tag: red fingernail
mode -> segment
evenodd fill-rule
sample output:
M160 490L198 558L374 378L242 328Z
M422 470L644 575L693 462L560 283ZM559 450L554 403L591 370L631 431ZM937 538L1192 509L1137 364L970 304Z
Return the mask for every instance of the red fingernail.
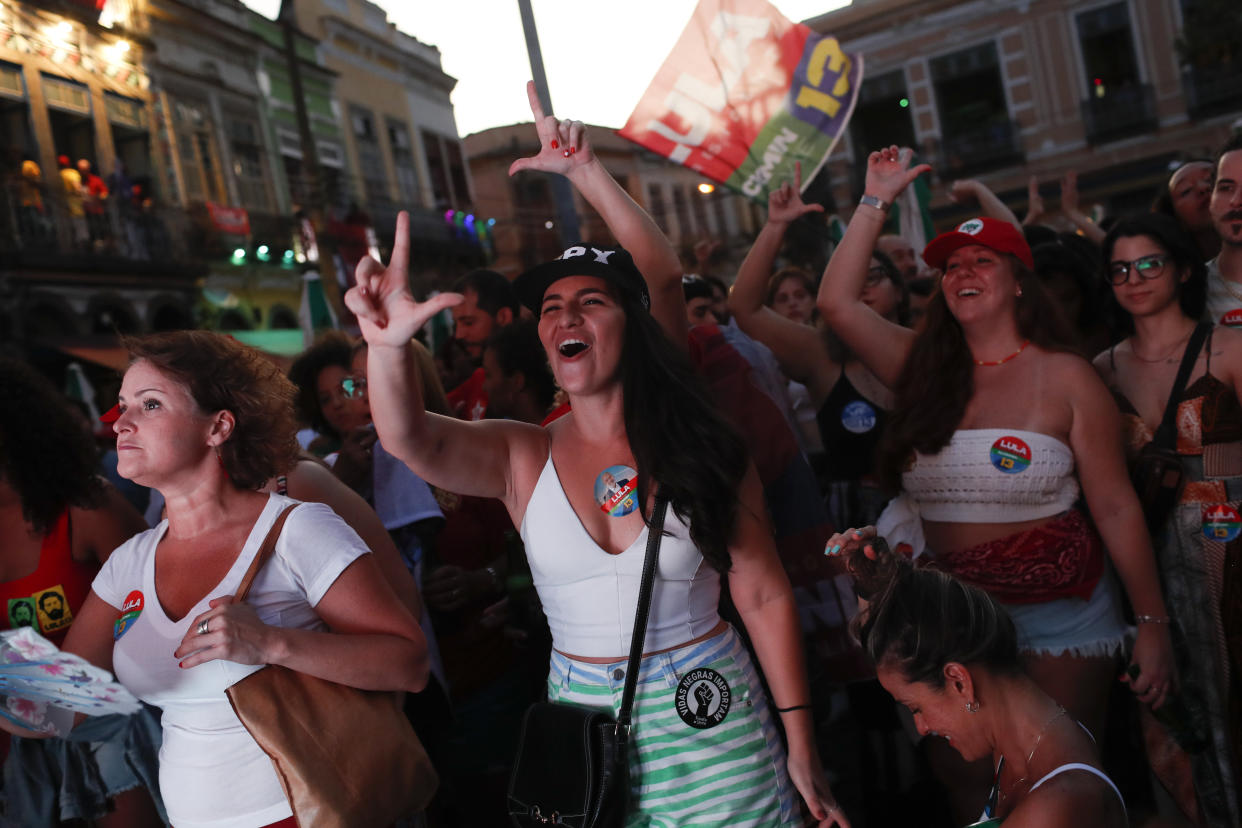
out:
M576 147L571 146L569 151L571 155L576 153Z
M555 139L551 141L551 146L554 150L555 149L559 148L559 142Z
M567 158L571 155L571 151L567 149L563 151L563 156Z

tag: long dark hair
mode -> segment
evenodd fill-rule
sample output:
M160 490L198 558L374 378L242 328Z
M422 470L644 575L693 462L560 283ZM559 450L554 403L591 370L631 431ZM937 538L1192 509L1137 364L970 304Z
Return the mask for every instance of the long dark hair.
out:
M1184 282L1176 282L1177 298L1183 314L1189 318L1197 320L1203 316L1207 297L1207 270L1194 238L1175 218L1159 213L1144 213L1121 218L1109 231L1102 246L1101 276L1108 274L1113 250L1118 239L1143 236L1150 238L1167 252L1175 271L1174 276L1183 269L1189 269L1189 278ZM1114 291L1109 290L1107 298L1109 315L1115 320L1116 327L1125 337L1134 334L1133 318L1117 302Z
M6 357L0 359L0 477L12 487L21 501L23 517L37 533L45 533L65 509L71 506L90 508L98 506L103 490L97 471L97 457L93 440L65 399L47 379L28 364Z
M942 289L934 293L928 304L923 323L916 336L895 388L895 403L880 448L879 465L883 484L894 492L900 489L901 474L914 452L934 455L947 445L961 420L973 393L973 358L961 326L949 309ZM1010 264L1022 293L1017 301L1016 316L1018 331L1022 337L1047 350L1076 353L1074 335L1060 310L1047 294L1036 275L1013 255L1002 254Z
M319 374L328 366L337 366L349 373L354 352L354 343L350 337L338 331L329 331L321 336L312 346L299 355L289 368L288 377L296 388L295 405L296 413L315 431L338 440L343 438L327 420L320 406L317 385Z
M749 462L744 442L730 422L721 414L701 376L697 373L686 354L674 345L648 311L632 298L614 293L626 315L621 363L624 417L627 437L639 471L638 494L645 520L650 521L646 508L652 480L658 484L660 492L669 498L674 512L690 527L690 535L709 564L720 573L731 569L729 546L734 533L739 503L738 492Z

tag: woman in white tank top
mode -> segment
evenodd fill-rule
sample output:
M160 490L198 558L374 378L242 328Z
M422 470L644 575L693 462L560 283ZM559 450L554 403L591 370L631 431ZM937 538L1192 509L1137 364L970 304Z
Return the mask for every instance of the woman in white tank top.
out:
M1124 828L1129 824L1124 801L1115 785L1100 768L1100 756L1091 734L1025 674L1020 658L1016 628L1002 606L985 592L934 569L917 569L910 561L894 553L870 530L834 536L830 543L844 546L860 597L869 601L851 625L875 665L878 679L888 692L909 710L920 735L941 735L966 761L987 761L994 770L992 787L975 828L1004 825L1008 828L1073 828L1087 824L1099 828Z
M596 688L596 704L605 708L621 683L633 613L633 564L657 488L671 500L636 703L631 778L637 809L629 819L647 824L801 825L790 791L799 793L820 825L847 826L823 775L813 738L806 676L792 592L773 545L758 477L740 441L713 406L684 353L687 325L678 256L658 228L596 160L582 124L544 116L531 83L528 88L540 145L538 155L513 162L511 173L527 170L564 174L603 218L624 249L583 242L521 277L514 288L539 319L539 334L559 385L567 392L572 410L545 429L513 421L464 422L424 412L409 345L411 336L435 314L462 299L449 293L416 303L408 286L408 219L399 216L393 255L387 267L364 258L346 300L370 345L368 378L373 417L382 443L427 481L450 491L500 499L525 536L537 588L550 616L554 649L549 691L553 698L576 701L587 685ZM787 759L772 726L772 716L744 650L707 601L722 573L759 657L790 745ZM718 659L708 671L731 687L731 695L703 686L692 688L706 715L690 724L674 704L680 686L698 674L699 658ZM646 731L698 759L660 757L646 751ZM736 728L754 728L747 749L720 740ZM720 763L741 762L733 773ZM651 294L646 284L669 286Z

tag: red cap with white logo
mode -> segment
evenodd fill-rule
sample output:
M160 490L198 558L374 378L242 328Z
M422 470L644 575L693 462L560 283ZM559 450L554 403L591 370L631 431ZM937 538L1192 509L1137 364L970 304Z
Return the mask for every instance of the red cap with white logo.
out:
M968 219L953 230L940 235L930 242L925 249L922 257L929 266L943 271L948 257L955 251L965 246L980 245L1001 253L1016 255L1029 269L1035 268L1030 248L1023 235L1014 225L1006 221L985 217Z

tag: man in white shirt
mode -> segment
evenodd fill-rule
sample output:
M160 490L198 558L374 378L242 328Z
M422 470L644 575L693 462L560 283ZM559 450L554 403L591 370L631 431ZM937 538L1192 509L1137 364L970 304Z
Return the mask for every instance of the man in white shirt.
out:
M1211 217L1221 242L1220 254L1208 263L1208 289L1207 316L1211 321L1232 327L1242 327L1242 133L1236 133L1223 147L1218 157L1210 206Z

